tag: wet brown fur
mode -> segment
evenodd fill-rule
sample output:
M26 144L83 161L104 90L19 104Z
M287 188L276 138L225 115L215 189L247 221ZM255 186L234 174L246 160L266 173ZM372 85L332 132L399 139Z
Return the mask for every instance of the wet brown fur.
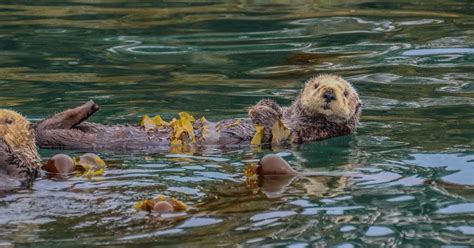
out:
M285 126L292 131L292 142L301 143L301 142L319 140L337 136L353 134L356 130L361 112L361 103L357 93L350 83L346 81L339 76L325 74L310 78L307 82L299 95L290 107L281 107L273 101L268 99L263 100L249 109L249 115L254 124L260 124L270 128L277 120L281 119ZM335 100L328 103L324 102L323 93L330 91L335 95Z
M36 176L41 165L35 142L36 133L36 143L43 147L56 147L92 150L144 150L148 151L168 149L173 130L169 127L161 128L152 132L145 130L142 126L132 125L104 125L84 121L100 109L94 102L90 101L78 107L61 112L38 123L32 129L28 120L16 112L8 110L0 110L0 191L30 186ZM249 118L223 120L218 122L198 121L194 123L194 131L198 141L196 145L220 145L224 146L243 145L249 145L252 138L256 131L255 124L260 124L266 127L263 143L269 143L271 135L270 127L280 119L284 125L292 131L289 139L283 142L294 142L298 143L324 139L336 136L353 134L356 130L361 110L361 104L356 91L350 84L339 76L331 75L321 75L309 79L306 83L304 88L290 107L281 107L272 100L263 100L249 109ZM328 90L334 93L335 99L328 104L323 99L322 94Z
M41 166L40 159L36 146L34 130L30 129L30 122L25 118L16 112L9 110L0 110L0 191L11 190L17 188L26 187L30 186L38 174L38 171Z
M228 119L215 122L204 120L196 120L193 124L195 140L183 138L184 146L191 146L196 147L214 145L227 147L249 145L256 132L256 124L260 124L265 126L263 138L261 144L271 143L272 139L271 127L276 121L281 120L286 128L291 129L291 136L287 139L277 140L281 144L294 142L298 143L323 139L343 135L352 134L356 129L360 113L360 103L357 93L353 87L339 76L331 75L322 75L309 79L301 93L291 106L282 108L272 100L263 100L249 109L249 118ZM97 123L86 122L85 120L99 110L99 106L92 101L54 115L36 124L37 144L41 147L58 147L71 149L124 151L141 150L148 152L168 150L172 145L170 139L173 135L173 128L166 126L150 131L139 125L105 125ZM334 95L334 100L328 104L324 102L322 95L329 89Z

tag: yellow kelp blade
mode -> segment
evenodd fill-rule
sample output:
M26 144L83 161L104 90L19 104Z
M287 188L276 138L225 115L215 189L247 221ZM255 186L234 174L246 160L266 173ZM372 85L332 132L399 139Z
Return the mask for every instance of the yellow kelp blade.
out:
M189 208L188 207L184 202L183 202L174 198L171 198L168 202L174 207L175 211L184 211Z
M145 211L152 212L154 209L155 204L159 203L164 201L169 203L173 208L173 211L184 211L188 209L188 206L183 202L174 198L171 198L161 195L158 196L152 199L147 199L139 201L134 204L134 208L138 211L142 210Z
M251 141L251 144L254 145L261 145L264 135L264 126L260 124L255 124L256 132L254 136Z
M93 153L86 153L82 155L74 158L75 164L84 167L91 168L89 167L95 168L97 169L106 167L106 163L97 155Z
M94 175L95 173L93 169L88 169L90 170L86 170L83 175L84 176L88 178L89 179L91 179Z
M172 138L177 139L180 137L183 131L182 124L181 125L181 120L176 120L178 119L174 118L173 119L170 123L170 125L173 129L174 130L174 134L173 134Z
M251 164L247 166L244 169L244 176L248 178L259 176L257 175L257 171L258 165L256 164Z
M251 164L247 166L244 169L245 180L247 187L253 190L253 193L257 193L258 191L258 176L257 172L258 166L257 164Z
M168 126L171 124L163 120L161 116L159 115L157 115L152 119L154 124L159 127L162 126Z
M98 155L91 153L87 153L77 157L73 157L75 167L78 172L78 175L83 175L89 178L93 177L94 176L100 176L104 174L106 166L106 164Z
M145 200L139 201L134 204L134 208L138 211L142 210L145 211L151 212L154 206L155 202L156 201L152 200L147 199Z
M189 135L193 135L193 128L192 123L188 120L183 120L182 123L183 128Z
M181 123L177 125L174 128L175 133L174 135L174 139L181 139L182 141L182 134L186 131L181 124Z
M105 169L103 168L100 169L95 171L94 176L103 176L105 172Z
M161 194L153 198L153 200L158 201L164 201L168 198L164 195L161 195Z
M195 119L191 114L185 112L179 112L181 124L183 128L191 139L194 144L196 141L195 137L192 123L196 120Z
M272 145L274 145L278 144L282 141L284 141L288 139L290 137L291 131L283 124L281 120L277 120L279 121L275 122L271 129L272 137L272 142L271 140Z
M176 118L173 118L170 122L169 124L172 126L176 124L177 120Z
M186 112L180 112L179 115L182 120L189 120L190 122L194 122L195 120L195 118L193 116Z
M191 123L192 122L187 121L183 121L183 129L185 130L187 134L191 139L192 143L196 143L196 141L194 133L193 127Z
M195 137L192 123L195 121L195 118L189 114L185 112L182 112L178 115L180 115L180 119L178 120L174 119L170 122L170 126L173 128L174 132L173 136L171 138L171 144L174 145L180 145L185 143L186 135L190 138L193 143L197 142Z
M144 130L150 131L156 129L156 125L153 120L148 115L144 115L142 120L141 121L140 125L144 127L146 129Z
M171 144L171 145L175 146L176 145L183 145L183 141L179 139L172 139Z

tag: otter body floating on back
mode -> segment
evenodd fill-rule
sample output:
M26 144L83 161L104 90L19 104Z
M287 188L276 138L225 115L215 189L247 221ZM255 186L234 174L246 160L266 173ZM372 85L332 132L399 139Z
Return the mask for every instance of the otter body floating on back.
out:
M280 122L281 127L288 131L288 135L278 139L278 143L299 143L324 139L332 137L351 134L356 130L361 110L361 104L357 93L350 83L338 76L332 75L321 75L308 80L303 89L290 107L281 107L272 100L263 100L249 109L249 118L229 119L217 122L210 122L202 118L192 123L192 132L182 138L183 144L196 146L215 145L231 147L236 146L249 145L258 131L256 127L261 127L262 133L259 143L263 144L270 143L276 134L271 128ZM40 122L35 126L37 134L37 142L40 147L55 147L92 150L167 150L177 132L170 126L161 126L155 130L150 131L139 125L105 125L83 121L99 109L98 105L91 101L76 108L64 111Z

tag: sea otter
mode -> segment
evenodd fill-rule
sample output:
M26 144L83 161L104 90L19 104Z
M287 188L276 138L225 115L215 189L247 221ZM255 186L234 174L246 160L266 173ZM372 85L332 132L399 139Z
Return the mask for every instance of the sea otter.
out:
M309 79L301 92L291 106L282 108L272 100L263 100L249 109L249 118L240 118L223 120L218 122L211 122L203 118L197 120L185 113L180 113L181 119L170 123L164 122L158 115L159 125L151 129L146 125L104 125L96 123L83 122L99 109L98 105L90 101L76 108L64 111L36 124L37 142L40 147L55 147L92 150L145 150L149 152L160 150L166 150L175 145L196 146L216 145L229 147L256 144L272 144L299 143L324 139L336 136L352 134L356 130L361 110L361 104L356 90L346 81L339 76L333 75L321 75Z
M40 166L41 168L40 157L37 150L34 130L30 129L30 124L28 120L16 112L9 110L0 110L0 191L7 191L30 186L35 178L37 177Z
M298 143L325 139L331 137L351 134L356 130L361 111L361 104L358 94L351 84L339 76L335 75L319 75L308 80L299 95L290 107L281 108L278 104L271 100L265 99L249 109L249 115L254 123L263 125L266 127L272 127L276 121L281 120L286 127L291 131L291 137L292 141Z
M292 142L297 143L324 139L336 136L352 134L356 130L361 110L361 105L357 92L347 81L336 75L321 75L309 79L301 92L291 106L282 108L272 100L263 100L249 108L249 118L229 119L217 122L210 122L203 118L196 120L187 114L182 114L181 120L162 125L152 130L140 125L104 125L84 121L100 109L92 100L76 108L64 111L37 123L31 127L29 121L19 114L10 110L0 110L0 191L29 186L36 177L41 164L35 143L42 147L54 147L93 150L127 151L138 150L149 152L167 150L172 146L203 146L207 145L232 146L251 145L256 139L258 144L283 144Z

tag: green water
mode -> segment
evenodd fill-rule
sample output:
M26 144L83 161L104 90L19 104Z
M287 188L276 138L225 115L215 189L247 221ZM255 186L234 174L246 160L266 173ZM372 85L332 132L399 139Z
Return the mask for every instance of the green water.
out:
M110 165L104 177L91 180L76 176L62 182L41 176L31 190L23 190L0 198L0 246L32 246L37 247L102 245L106 246L139 245L227 246L239 244L245 246L341 246L346 247L474 245L474 30L473 1L292 1L290 5L282 1L223 1L184 3L77 0L59 3L52 1L1 1L0 6L0 106L20 111L34 121L92 98L103 108L91 120L103 123L138 122L143 114L160 114L168 120L182 110L212 120L245 116L247 107L262 98L271 98L283 105L290 103L308 77L320 73L338 73L355 85L364 101L362 122L356 135L274 150L238 149L206 149L176 153L144 154L100 154ZM317 172L325 175L312 178L297 178L290 182L264 181L260 189L246 186L243 175L244 166L271 152L282 154L298 171ZM160 216L137 212L132 208L134 201L163 194L181 199L195 209L183 214ZM78 151L40 150L44 159L58 153L78 154Z

